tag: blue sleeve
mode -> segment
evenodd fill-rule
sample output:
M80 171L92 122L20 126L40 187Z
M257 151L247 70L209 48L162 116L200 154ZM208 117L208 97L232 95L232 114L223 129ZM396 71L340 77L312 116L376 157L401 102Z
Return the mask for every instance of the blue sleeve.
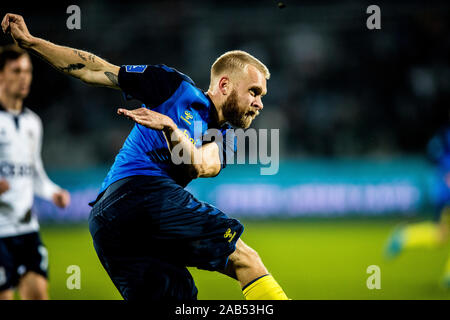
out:
M153 108L158 106L171 97L180 85L182 81L186 81L194 85L193 81L187 76L175 69L160 64L158 65L125 65L120 68L118 76L118 82L120 87L124 94L126 99L136 99L141 101L149 107Z

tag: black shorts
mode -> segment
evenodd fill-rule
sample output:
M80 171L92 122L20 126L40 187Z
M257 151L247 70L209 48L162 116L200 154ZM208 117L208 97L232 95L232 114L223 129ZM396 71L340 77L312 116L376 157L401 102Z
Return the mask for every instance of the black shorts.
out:
M225 269L229 255L235 250L236 242L243 232L243 226L238 220L230 218L213 206L198 200L171 179L151 176L134 176L119 181L110 186L102 197L95 203L89 218L89 226L95 249L101 262L125 300L144 299L192 300L197 298L197 289L191 275L186 267L191 266L211 271Z
M43 245L38 232L33 232L21 235L0 238L0 291L16 287L18 284L20 279L26 272L31 271L35 272L47 278L48 278L48 256L46 247Z

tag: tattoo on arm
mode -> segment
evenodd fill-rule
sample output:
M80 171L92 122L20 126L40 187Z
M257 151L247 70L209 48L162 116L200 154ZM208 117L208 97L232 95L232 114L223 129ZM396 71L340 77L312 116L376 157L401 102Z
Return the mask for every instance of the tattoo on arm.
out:
M74 49L73 52L79 56L82 60L87 61L87 60L84 54L80 52L79 51Z
M106 71L105 73L104 71L104 73L112 83L113 84L117 86L119 85L118 82L118 76L115 74L111 72Z
M62 71L66 72L70 72L74 70L78 70L84 68L85 66L85 65L81 63L76 63L78 64L70 64L66 67L62 67L61 70Z

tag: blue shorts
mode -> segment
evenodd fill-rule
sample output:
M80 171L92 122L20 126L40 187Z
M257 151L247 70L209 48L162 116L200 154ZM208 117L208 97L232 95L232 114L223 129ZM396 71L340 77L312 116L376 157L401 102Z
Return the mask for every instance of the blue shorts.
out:
M31 271L35 272L47 278L48 278L48 258L47 251L40 238L38 231L21 235L0 238L0 291L13 288L17 286L21 278L26 272Z
M111 185L94 205L89 218L89 227L97 254L102 264L124 299L128 300L145 299L193 300L197 298L197 289L193 279L186 267L190 266L212 271L225 269L229 255L235 250L236 242L243 232L243 226L238 220L230 218L213 206L200 201L169 178L152 176L133 176L121 180Z

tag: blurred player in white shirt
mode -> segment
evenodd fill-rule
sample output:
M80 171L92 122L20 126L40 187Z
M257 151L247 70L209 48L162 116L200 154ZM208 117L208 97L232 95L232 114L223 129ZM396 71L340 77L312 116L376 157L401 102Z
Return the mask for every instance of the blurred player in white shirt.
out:
M15 288L22 299L48 299L47 286L47 276L48 260L47 251L39 236L39 225L36 215L31 211L34 195L38 196L53 202L57 206L63 208L70 204L70 194L52 182L46 174L41 160L42 126L40 118L34 112L23 106L23 101L28 95L32 78L32 66L30 58L27 52L14 45L8 45L0 48L0 299L13 299Z

